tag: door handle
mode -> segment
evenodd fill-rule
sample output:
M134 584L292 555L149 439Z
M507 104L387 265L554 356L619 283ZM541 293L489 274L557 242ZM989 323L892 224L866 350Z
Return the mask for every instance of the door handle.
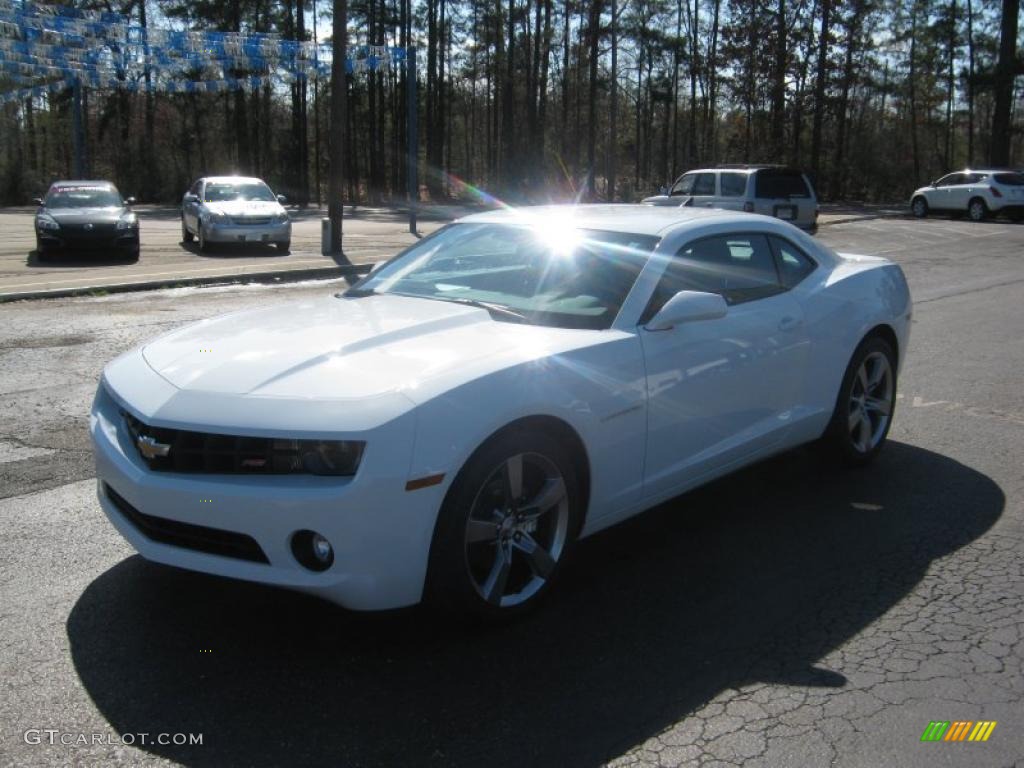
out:
M797 328L801 322L798 317L790 316L786 316L780 320L778 327L780 331L788 332Z

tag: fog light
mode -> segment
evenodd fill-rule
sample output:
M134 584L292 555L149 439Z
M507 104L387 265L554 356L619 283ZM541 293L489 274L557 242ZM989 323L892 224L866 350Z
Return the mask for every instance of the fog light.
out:
M333 550L328 540L320 534L314 534L312 541L312 547L313 553L317 560L323 563L329 563L333 558Z
M333 547L325 537L318 533L308 530L302 530L294 533L291 542L291 547L293 555L300 564L307 569L320 572L326 570L333 564L334 558Z

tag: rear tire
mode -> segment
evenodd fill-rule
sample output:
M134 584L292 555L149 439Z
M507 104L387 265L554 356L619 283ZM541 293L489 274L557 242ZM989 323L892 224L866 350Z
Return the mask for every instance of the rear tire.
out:
M868 336L856 349L844 375L831 421L825 435L825 441L843 463L853 466L862 466L872 461L882 449L891 426L896 401L897 365L896 355L890 344L879 336Z
M502 622L514 619L535 608L548 593L572 552L582 517L582 497L572 458L563 444L542 433L515 428L496 437L477 450L456 477L442 505L432 542L425 598L428 603L460 617L489 622Z
M929 212L929 207L926 199L922 196L918 196L913 199L911 206L911 211L916 218L925 218Z
M976 222L981 222L988 218L989 214L988 208L984 200L976 197L971 199L968 205L967 213L970 220Z

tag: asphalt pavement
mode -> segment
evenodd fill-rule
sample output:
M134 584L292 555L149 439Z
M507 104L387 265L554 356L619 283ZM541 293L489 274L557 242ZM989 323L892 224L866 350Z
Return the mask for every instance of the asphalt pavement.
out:
M378 615L352 614L305 596L150 564L133 554L97 508L86 426L99 369L119 352L185 322L257 304L336 290L343 282L175 290L11 303L0 308L0 561L0 765L88 765L577 766L612 765L787 766L1024 766L1024 225L879 218L823 226L819 236L839 250L885 254L905 267L915 300L914 325L890 442L873 467L840 471L809 447L793 451L665 504L583 543L552 600L520 625L468 631L415 609ZM934 721L997 721L985 743L920 741L926 726Z

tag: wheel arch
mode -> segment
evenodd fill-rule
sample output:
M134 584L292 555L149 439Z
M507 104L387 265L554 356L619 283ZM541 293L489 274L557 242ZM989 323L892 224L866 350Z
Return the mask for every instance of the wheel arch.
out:
M900 359L900 347L898 337L893 327L885 323L881 323L873 327L866 333L858 344L858 346L868 339L876 337L881 338L891 346L896 357L897 363Z
M465 469L482 450L493 442L512 432L520 431L539 432L550 436L566 447L573 461L573 467L579 483L581 495L581 512L578 532L584 528L589 507L591 484L590 458L583 441L576 429L564 420L555 416L538 414L518 418L497 429L483 439L467 457L456 473L445 494L444 505L457 485Z

